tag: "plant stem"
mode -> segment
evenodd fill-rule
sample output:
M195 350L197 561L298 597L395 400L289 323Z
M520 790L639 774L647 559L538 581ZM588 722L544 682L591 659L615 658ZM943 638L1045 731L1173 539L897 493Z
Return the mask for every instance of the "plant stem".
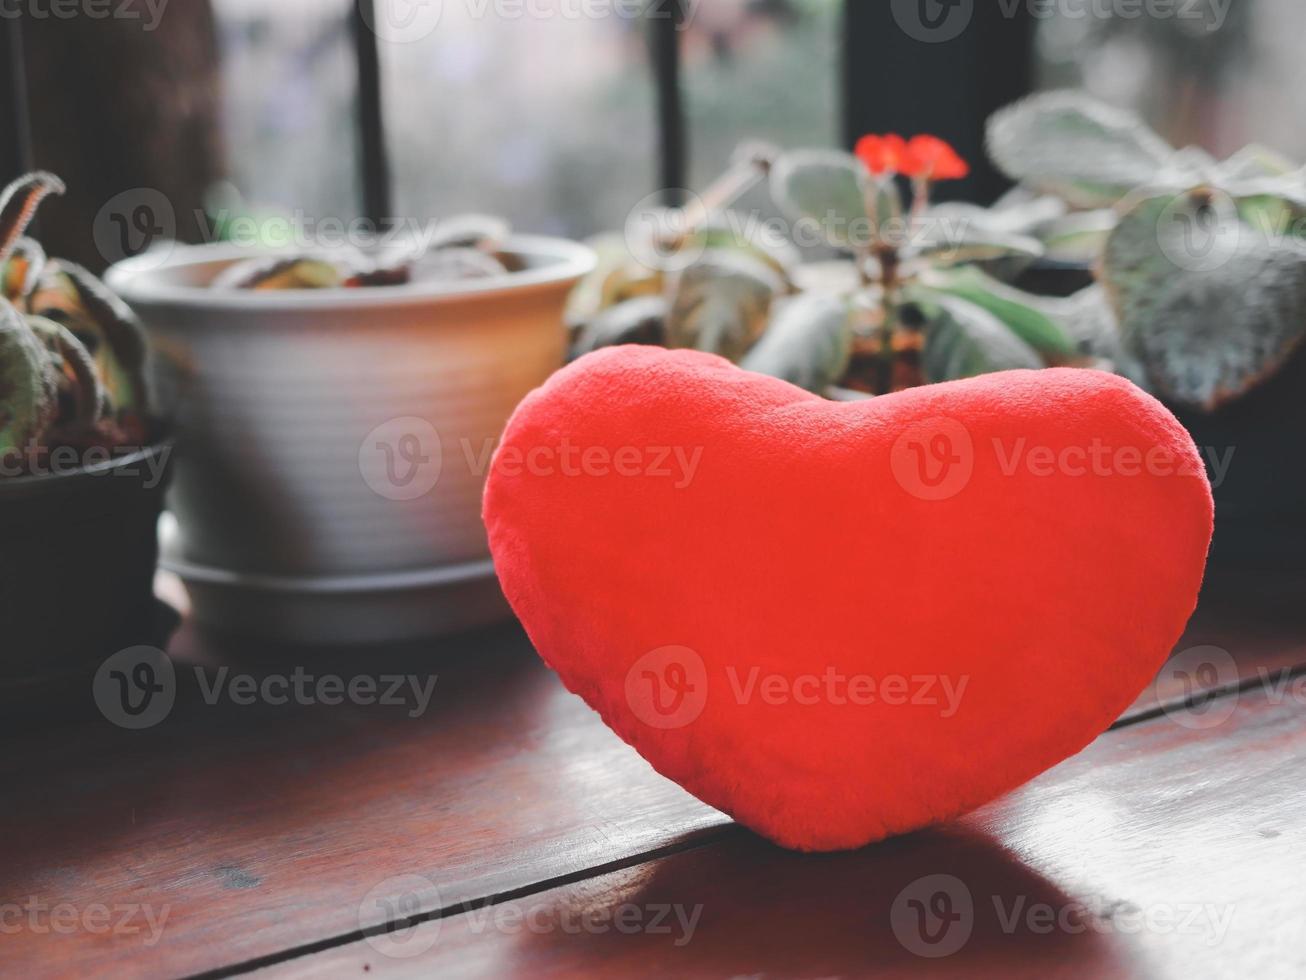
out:
M896 294L899 283L899 256L896 248L882 243L875 251L880 264L882 277L882 305L883 315L880 327L881 338L877 370L877 394L888 394L892 389L895 358L893 348L895 321L893 311L896 305Z
M700 194L684 208L687 231L697 230L710 216L712 212L730 206L741 196L765 178L770 171L773 161L768 154L761 152L748 154L734 163Z
M0 267L6 263L30 222L43 198L52 193L63 194L64 184L51 174L39 171L20 178L9 185L0 196Z

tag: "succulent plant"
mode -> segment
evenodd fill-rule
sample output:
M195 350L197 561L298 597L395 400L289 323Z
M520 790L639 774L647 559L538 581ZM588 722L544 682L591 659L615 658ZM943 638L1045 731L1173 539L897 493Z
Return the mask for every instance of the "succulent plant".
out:
M78 449L140 445L146 437L150 407L145 371L146 348L143 331L130 310L85 269L62 260L47 260L38 244L22 237L43 197L63 192L63 184L51 174L38 172L19 179L0 193L0 281L4 287L0 305L0 457L5 475L27 471L53 449L66 446Z
M607 233L589 240L599 257L595 270L579 284L568 303L567 318L573 330L573 358L603 346L632 343L699 349L740 360L767 329L776 302L794 291L791 275L800 258L792 244L764 226L751 226L745 217L728 209L740 196L767 179L776 151L766 143L741 145L726 172L683 208L648 208L636 212L622 233Z
M1040 242L1017 229L1028 217L954 205L930 207L932 183L965 175L969 168L945 141L924 135L909 141L890 135L864 137L855 154L818 150L741 152L730 170L703 195L695 211L685 209L664 225L677 231L650 249L643 243L604 237L599 269L573 296L574 356L607 344L638 342L706 350L822 394L844 388L874 394L1006 368L1100 363L1111 355L1096 318L1081 309L1019 292L988 273L1020 268L1043 253ZM752 176L753 183L767 176L773 198L791 220L795 238L849 252L852 257L833 268L798 267L794 249L739 233L750 226L726 209ZM1024 209L1045 217L1062 215L1064 208L1031 201ZM913 189L909 205L901 191L905 182Z
M1122 356L1137 363L1140 382L1173 404L1209 411L1237 398L1276 373L1306 337L1306 170L1266 148L1251 145L1221 163L1199 148L1174 150L1134 115L1069 91L1033 96L994 115L987 139L992 157L1007 174L1034 191L1053 195L1071 208L1052 232L1064 241L1078 233L1078 254L1091 261L1115 323Z
M340 288L360 288L404 284L415 281L467 280L503 275L512 269L512 258L498 251L511 232L504 220L484 215L462 215L442 222L434 235L420 246L402 246L372 254L346 247L320 252L255 257L229 265L210 283L211 288L263 291Z

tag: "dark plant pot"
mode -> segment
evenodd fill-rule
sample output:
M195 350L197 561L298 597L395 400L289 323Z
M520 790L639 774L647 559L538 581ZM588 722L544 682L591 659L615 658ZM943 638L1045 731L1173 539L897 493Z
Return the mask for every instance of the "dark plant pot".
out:
M1300 450L1306 443L1306 349L1293 354L1282 370L1244 396L1210 414L1169 404L1201 450L1212 482L1216 506L1216 528L1211 555L1212 563L1226 568L1283 571L1306 570L1306 455ZM1015 284L1027 291L1046 296L1067 296L1094 283L1089 267L1038 262L1025 271Z
M1306 350L1298 350L1278 373L1242 397L1211 414L1170 406L1201 448L1213 486L1216 505L1216 529L1211 562L1227 567L1283 571L1306 570L1306 453L1306 396ZM1230 460L1223 474L1211 466L1211 456Z
M0 649L0 702L91 672L109 655L131 645L159 642L158 613L152 586L158 557L157 531L170 465L171 443L164 442L108 462L67 472L0 479L0 535L6 559L0 563L0 618L5 637Z

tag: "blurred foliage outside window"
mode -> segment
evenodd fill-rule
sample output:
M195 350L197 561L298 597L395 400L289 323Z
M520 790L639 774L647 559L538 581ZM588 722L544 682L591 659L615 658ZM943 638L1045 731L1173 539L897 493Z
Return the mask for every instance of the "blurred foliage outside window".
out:
M535 0L535 9L554 10L556 16L500 16L495 6L447 1L437 29L409 43L381 43L386 115L398 214L424 220L472 209L504 214L522 230L576 236L621 226L633 205L657 188L658 153L652 73L643 22L618 16L578 18L565 0ZM1175 145L1199 144L1222 156L1253 140L1306 160L1306 127L1299 126L1296 93L1306 87L1306 63L1295 48L1306 29L1306 5L1297 0L1207 0L1176 4L1174 16L1125 15L1133 6L1062 0L1038 19L1037 74L1041 88L1081 86L1100 98L1136 109ZM355 77L347 20L351 0L215 0L222 56L226 137L233 185L252 210L349 218L358 211L353 119ZM759 138L787 146L833 146L840 141L841 0L699 0L681 36L682 81L690 147L690 183L700 188L722 170L739 141ZM759 189L742 206L770 214L770 203Z
M535 0L535 7L556 10L551 17L497 16L494 7L446 1L437 29L408 43L380 43L387 125L398 213L423 220L471 210L504 214L524 231L579 236L622 226L633 205L657 189L658 151L653 81L644 22L616 16L580 18L567 14L577 6L556 0ZM301 211L314 218L353 215L357 209L353 132L354 71L347 22L349 0L215 0L223 62L226 134L234 187L252 210L275 212ZM724 169L737 142L754 136L787 145L834 145L838 138L838 35L841 0L700 0L682 33L683 82L691 151L691 182L701 186Z
M1043 88L1080 87L1105 100L1134 109L1175 146L1200 145L1222 158L1251 142L1263 143L1297 160L1306 160L1306 127L1301 125L1300 94L1306 87L1306 63L1300 55L1300 40L1306 32L1306 5L1299 0L1200 0L1175 4L1172 17L1126 16L1127 4L1116 4L1115 16L1093 16L1090 11L1112 10L1114 5L1062 0L1059 13L1040 22L1037 48L1039 81Z

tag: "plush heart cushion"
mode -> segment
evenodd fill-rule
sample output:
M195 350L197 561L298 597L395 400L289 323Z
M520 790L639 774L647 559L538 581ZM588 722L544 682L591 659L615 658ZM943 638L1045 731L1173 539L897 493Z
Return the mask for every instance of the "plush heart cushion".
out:
M520 404L495 455L483 510L502 587L541 655L653 768L782 846L814 850L849 848L953 817L1004 793L1084 747L1126 708L1158 670L1194 609L1212 529L1211 493L1193 441L1165 408L1122 378L1095 371L1065 369L997 374L853 403L834 403L701 353L625 346L593 353L560 372Z

